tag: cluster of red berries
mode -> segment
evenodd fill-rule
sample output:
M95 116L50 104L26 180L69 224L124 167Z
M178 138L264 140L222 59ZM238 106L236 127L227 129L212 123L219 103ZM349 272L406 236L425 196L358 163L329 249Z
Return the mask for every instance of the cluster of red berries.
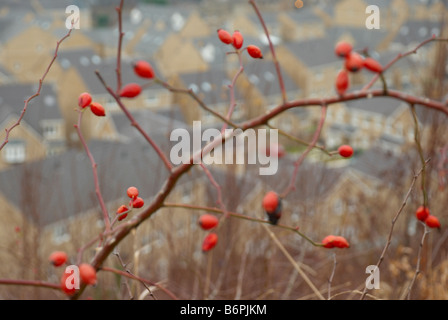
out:
M116 213L118 217L118 221L120 221L124 219L128 216L128 214L132 209L133 208L140 208L144 206L144 200L140 197L139 196L139 191L137 187L132 186L127 189L127 195L130 199L128 206L124 205L122 205L117 209Z
M231 34L227 31L223 29L218 29L217 31L219 39L225 44L227 45L231 45L237 50L241 49L243 45L244 41L243 35L237 30L232 34ZM258 59L262 59L263 55L259 47L258 47L254 45L250 45L245 48L250 56L253 58Z
M91 265L86 263L83 263L78 266L79 272L79 276L82 282L88 285L96 285L97 281L97 277L96 270ZM66 253L62 251L57 251L50 253L49 260L55 267L59 267L67 263L68 257ZM73 285L71 288L67 287L67 279L73 274L64 272L61 278L60 283L61 290L68 295L73 295L77 290ZM72 279L72 283L74 286L74 279Z
M428 227L433 228L440 228L441 226L440 222L436 216L430 214L430 209L424 206L420 206L416 211L416 215L417 219L425 223Z
M355 73L360 71L363 68L375 73L381 73L383 69L382 65L377 61L370 57L364 57L360 54L354 51L352 45L345 41L341 41L336 44L335 48L335 52L336 56L344 59L344 68L339 71L337 75L335 84L336 90L339 95L342 95L346 92L350 85L349 72Z
M103 106L99 103L95 102L92 102L92 98L90 94L86 92L82 93L81 93L78 99L78 106L82 109L89 107L93 114L97 116L105 116L105 110Z
M218 225L219 221L217 217L211 214L204 214L202 215L201 215L198 221L199 226L204 230L210 230L214 228ZM212 249L216 246L218 240L218 236L215 232L211 232L203 239L202 249L204 252L208 251Z

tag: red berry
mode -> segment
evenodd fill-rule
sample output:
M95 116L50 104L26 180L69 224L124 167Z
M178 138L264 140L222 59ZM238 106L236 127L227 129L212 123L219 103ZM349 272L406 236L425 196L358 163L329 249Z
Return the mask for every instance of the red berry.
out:
M351 52L353 48L351 44L347 42L343 41L339 42L338 42L335 47L335 54L339 57L347 57Z
M225 44L231 44L233 43L233 39L231 34L227 31L222 29L218 29L217 31L219 39Z
M333 235L329 235L325 237L322 241L323 246L326 248L333 248L334 246L334 242L335 236Z
M276 210L279 203L279 199L278 194L272 191L269 191L264 197L262 203L262 205L265 211L270 213L275 211Z
M141 93L142 89L140 85L136 83L129 83L122 88L120 92L120 97L133 98L137 96Z
M333 246L339 248L348 248L350 246L348 242L344 237L340 236L335 236L332 242Z
M432 215L430 215L426 218L425 222L428 227L433 228L440 228L441 226L440 222L439 222L438 218Z
M79 266L79 274L81 279L85 284L90 285L95 285L97 281L97 278L96 271L90 264L84 263Z
M132 186L127 189L127 193L128 197L133 199L136 198L139 194L139 192L137 188L133 186Z
M218 239L218 235L215 233L209 233L204 239L202 246L202 250L205 252L210 250L214 248L216 246Z
M281 200L275 192L271 191L264 196L262 203L262 205L266 213L271 224L277 224L277 223L281 216L282 212L282 204Z
M66 263L67 259L67 254L64 252L60 251L56 251L52 253L49 258L50 262L56 267L58 267Z
M233 45L235 49L240 49L242 47L244 40L243 36L242 35L239 31L235 31L233 34Z
M247 50L249 54L252 58L258 59L262 59L263 57L262 53L259 47L258 47L254 45L249 45L247 48Z
M140 197L138 197L133 200L132 201L132 207L135 208L140 208L144 206L144 200Z
M361 70L364 65L364 61L362 56L354 51L347 56L345 58L345 67L348 71L353 72L357 72Z
M376 60L370 57L368 57L364 59L364 67L372 72L381 73L383 69L382 65Z
M90 104L90 108L92 112L93 113L97 116L105 116L105 111L104 107L100 104L95 102L93 102Z
M69 281L71 281L70 289L68 286L67 288L67 281L70 276L72 276L74 271L72 273L68 273L64 272L62 275L60 283L61 290L66 294L70 296L74 294L75 293L77 289L75 287L75 279L73 278Z
M134 72L140 77L150 79L154 78L155 74L151 64L146 61L142 60L137 60L133 65Z
M86 92L85 92L81 94L78 99L78 105L80 108L84 108L90 105L92 101L92 98L90 94Z
M219 221L217 217L213 215L209 214L205 214L200 217L198 222L201 228L205 230L208 230L213 228L217 225Z
M349 86L349 75L347 71L348 70L343 69L339 71L336 78L336 84L335 82L336 91L337 91L339 95L343 95L345 93Z
M343 157L348 158L352 156L354 152L352 147L348 145L341 145L338 149L339 154Z
M421 221L425 221L430 214L430 212L429 208L423 207L425 206L420 206L416 211L416 215L417 219Z
M123 206L120 206L117 210L116 214L119 215L118 220L120 221L126 218L128 214L129 213L124 213L127 212L129 210L125 205L121 205Z

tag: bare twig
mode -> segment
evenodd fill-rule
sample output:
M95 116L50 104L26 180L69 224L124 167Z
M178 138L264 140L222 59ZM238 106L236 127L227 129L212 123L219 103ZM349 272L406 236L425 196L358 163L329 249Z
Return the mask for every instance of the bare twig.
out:
M101 270L114 273L123 276L142 282L151 286L152 286L156 287L164 292L171 298L174 300L178 300L178 298L169 290L165 288L159 284L137 276L131 274L124 271L115 269L110 267L109 267L104 266L99 269Z
M91 164L94 181L95 189L95 193L99 202L102 211L105 228L105 232L110 232L110 220L107 208L104 201L100 187L98 175L97 170L97 164L89 148L85 139L84 138L80 128L81 126L83 112L85 109L81 110L77 109L78 115L78 122L73 126L75 127L81 142L89 159Z
M419 245L418 256L416 267L416 269L414 273L414 275L407 289L407 297L408 301L410 299L411 291L417 277L420 273L421 272L420 268L421 262L422 251L424 244L425 239L429 231L428 227L423 223L422 222L424 229L423 234Z
M299 168L302 163L308 154L316 145L325 122L327 107L326 105L322 105L321 112L321 117L313 138L311 142L306 149L299 158L294 164L294 170L291 177L290 183L283 193L281 194L281 198L285 198L289 193L295 189L295 183Z
M35 94L31 96L24 102L24 106L18 119L16 123L15 123L10 127L6 129L6 135L3 142L0 146L1 151L9 141L9 137L11 132L15 127L19 126L27 110L29 103L35 98L40 95L43 84L45 79L58 55L59 48L62 42L71 35L73 28L70 28L66 35L64 36L57 42L53 58L52 59L46 69L43 75L40 79L38 88ZM72 21L72 27L76 22L77 21Z
M380 269L379 268L385 257L385 255L391 243L392 237L393 232L395 224L401 213L406 205L407 201L410 196L416 182L419 176L422 173L423 169L422 167L416 174L414 174L411 184L407 193L401 205L391 222L391 226L385 247L384 247L379 259L376 265L376 269ZM365 298L367 291L367 286L365 286L361 296L361 301ZM426 163L430 161L428 160L427 159Z
M262 224L262 225L271 238L277 246L282 252L297 271L302 277L315 294L319 299L324 300L326 300L325 299L318 289L316 287L294 259L292 257L275 235L266 225Z
M259 9L254 0L249 0L249 3L253 6L255 13L256 13L263 28L268 41L273 61L275 66L278 79L280 88L282 94L282 98L283 104L285 104L287 100L286 90L285 87L283 77L281 71L279 62L276 56L276 54L275 49L270 37L269 32Z
M100 80L105 88L108 92L114 99L117 103L123 112L130 121L132 126L134 126L145 139L153 148L159 156L163 162L168 171L172 170L172 165L166 156L161 149L155 142L140 125L126 107L123 103L120 98L107 84L99 72L100 71L95 71L96 75Z
M328 281L328 300L332 299L331 298L331 290L332 282L334 277L337 264L336 254L337 253L333 252L333 266L332 271L330 277Z

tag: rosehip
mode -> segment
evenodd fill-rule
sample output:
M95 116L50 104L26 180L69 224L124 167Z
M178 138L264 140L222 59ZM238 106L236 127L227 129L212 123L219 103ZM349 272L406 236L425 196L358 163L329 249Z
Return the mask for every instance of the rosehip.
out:
M343 41L339 42L338 42L335 47L335 54L339 57L347 57L351 52L353 48L351 44L347 42Z
M340 236L335 236L332 242L333 246L339 248L348 248L350 246L348 242L344 237Z
M357 72L361 70L364 65L363 57L359 54L355 52L351 52L346 58L345 56L345 67L348 71L353 72Z
M71 272L73 273L63 273L61 278L60 285L61 289L65 294L69 295L73 295L76 291L74 280L76 280L73 278L71 279L71 283L70 287L71 288L67 287L67 281L70 276L72 276L74 271Z
M211 214L204 214L199 218L198 222L201 228L205 230L208 230L213 228L217 225L219 221L217 217Z
M140 208L144 206L144 200L140 197L138 197L132 200L132 207L135 208Z
M425 221L430 214L430 210L427 208L423 206L420 206L416 211L416 215L417 219L421 221Z
M439 222L438 218L432 215L430 215L426 218L425 222L428 227L433 228L440 228L441 226L440 222Z
M212 249L216 246L218 239L218 235L215 233L210 233L205 237L202 245L202 249L204 252L208 251Z
M348 158L352 156L354 152L352 147L348 145L341 145L338 149L338 153L343 157Z
M136 198L139 194L139 192L138 188L137 188L133 186L132 186L127 189L127 193L128 197L132 199Z
M323 246L326 248L333 248L334 246L334 242L335 236L333 235L329 235L325 237L322 241Z
M133 98L137 96L141 93L142 89L140 85L136 83L130 83L126 85L120 90L120 97Z
M240 49L242 47L244 40L244 39L241 33L238 30L233 33L233 45L235 49Z
M142 60L137 60L133 65L134 72L140 77L150 79L154 78L155 74L151 64L146 61Z
M271 224L277 224L277 223L281 216L282 212L282 204L281 199L275 192L271 191L269 191L264 197L262 203L262 205L266 213Z
M123 205L118 208L116 213L117 213L118 216L119 214L118 220L120 221L126 218L128 214L129 213L123 213L129 210L125 205Z
M248 54L253 58L258 59L262 59L263 57L262 53L259 47L258 47L254 45L249 45L247 48Z
M232 44L233 42L233 38L231 34L227 31L222 29L218 29L217 31L219 39L225 44Z
M90 108L92 112L93 113L97 116L105 116L105 111L104 107L100 104L95 102L93 102L90 104Z
M80 108L84 108L90 105L92 101L92 98L90 94L86 92L85 92L81 94L78 99L78 105Z
M56 251L52 253L49 258L50 262L56 267L58 267L66 263L67 259L67 254L64 252L60 251Z
M336 78L336 84L335 82L336 91L337 91L339 95L343 95L345 93L349 86L349 75L347 70L343 69L339 71Z
M85 284L90 285L95 285L97 281L97 278L96 271L91 265L86 263L82 263L79 267L79 274L81 279Z
M381 64L377 61L374 59L370 57L368 57L364 59L364 67L372 72L381 73L383 69Z

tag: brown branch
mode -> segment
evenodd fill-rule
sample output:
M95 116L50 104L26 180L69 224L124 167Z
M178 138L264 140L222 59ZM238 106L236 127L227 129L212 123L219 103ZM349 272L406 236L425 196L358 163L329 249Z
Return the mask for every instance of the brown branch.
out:
M283 104L285 104L287 100L286 91L283 78L282 75L279 62L276 56L276 54L274 46L270 38L269 32L266 25L264 20L259 10L259 9L254 0L249 0L249 3L253 6L254 10L258 17L263 28L268 41L273 61L275 66L278 79L280 88L282 95Z
M27 110L30 101L40 95L43 83L51 68L58 55L59 48L61 43L67 38L71 35L73 28L70 28L66 35L64 36L57 42L53 58L50 62L41 78L39 80L39 85L36 93L31 96L26 100L24 102L24 106L18 119L16 123L15 123L10 127L6 129L6 135L3 142L0 146L1 151L9 141L9 137L11 132L15 127L19 126ZM72 27L75 22L77 21L72 21Z
M159 156L163 162L168 171L172 170L172 165L166 156L161 149L155 142L146 132L140 125L126 107L121 100L118 94L115 93L107 84L104 79L101 75L97 69L95 72L97 76L100 80L103 85L108 92L114 99L117 103L123 112L130 121L132 126L134 126L145 139L153 148Z
M184 204L168 203L164 203L162 207L171 208L181 208L195 210L207 211L219 214L223 214L222 210L217 208L195 205ZM314 241L301 232L299 231L299 227L294 227L281 224L276 224L275 227L291 231L296 233L314 246L322 247L322 244ZM227 215L230 217L246 220L259 223L268 224L272 224L268 220L252 217L239 213L227 211Z
M58 284L51 283L43 281L37 280L24 280L18 279L20 280L14 279L0 279L0 285L11 285L28 286L39 287L52 289L61 290L61 286Z
M176 88L172 86L166 82L156 78L154 82L159 84L168 90L173 93L179 93L188 95L196 101L200 107L210 113L217 118L221 120L231 126L235 128L239 127L229 119L228 119L224 116L210 108L197 96L192 89Z
M416 54L419 49L425 45L433 41L447 41L447 39L444 39L436 38L434 34L431 38L425 40L419 44L413 49L409 51L404 53L400 53L385 66L383 68L382 72L375 75L372 79L361 91L365 91L372 87L374 83L378 80L379 77L381 77L384 85L385 87L385 82L383 74L386 71L397 62L402 59L412 54ZM383 89L387 92L387 86Z
M106 206L101 192L97 170L97 164L89 148L85 139L84 138L80 128L81 126L83 111L87 109L81 110L77 109L78 115L78 122L74 126L76 129L78 135L87 155L89 159L91 164L94 181L95 189L95 193L99 202L102 212L105 225L105 232L109 232L111 227L110 222L108 211Z
M385 257L385 255L390 245L392 240L392 236L395 224L403 210L406 205L407 201L410 196L416 182L419 176L423 170L423 168L422 168L415 174L414 175L411 184L407 193L399 209L396 213L394 217L391 222L391 226L385 247L384 247L379 259L376 265L376 269L380 270L379 269L379 268L383 261ZM365 298L367 291L367 286L365 286L360 299L362 300ZM429 160L425 161L428 162Z
M122 44L123 40L124 34L122 27L122 14L124 2L124 0L121 0L120 3L119 7L115 7L118 15L118 30L119 34L118 38L117 55L116 69L117 81L117 85L116 94L118 95L121 89L122 84L121 63Z
M415 273L407 289L407 298L409 301L410 297L412 288L415 282L418 275L420 274L421 270L420 271L421 259L422 251L425 239L429 231L428 227L423 223L422 222L424 229L423 234L419 245L418 256Z
M170 297L174 300L178 300L178 298L169 290L165 288L159 284L132 274L126 272L121 270L119 270L109 267L104 266L99 269L101 270L114 273L137 281L156 287L164 292Z
M299 168L304 160L308 154L316 145L325 122L327 107L326 105L322 105L321 112L321 117L313 138L311 142L308 146L306 150L302 153L298 160L294 164L294 170L291 177L290 183L283 193L279 196L284 199L289 193L295 189L295 183Z

